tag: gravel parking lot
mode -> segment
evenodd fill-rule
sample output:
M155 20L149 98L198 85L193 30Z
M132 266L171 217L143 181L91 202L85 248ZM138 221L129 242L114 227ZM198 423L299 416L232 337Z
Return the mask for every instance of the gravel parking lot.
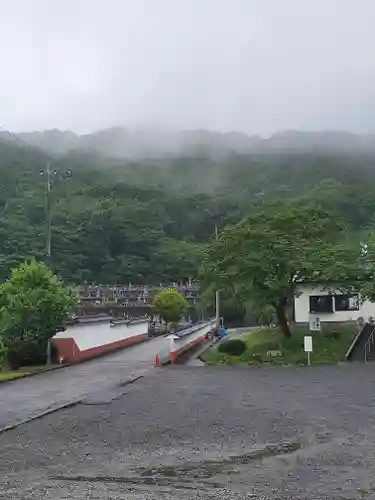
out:
M83 403L47 416L0 435L0 497L8 500L113 499L248 499L375 499L375 479L373 473L375 462L375 421L374 410L375 364L366 366L352 364L332 367L234 368L180 367L160 369L129 386L103 389L91 394Z

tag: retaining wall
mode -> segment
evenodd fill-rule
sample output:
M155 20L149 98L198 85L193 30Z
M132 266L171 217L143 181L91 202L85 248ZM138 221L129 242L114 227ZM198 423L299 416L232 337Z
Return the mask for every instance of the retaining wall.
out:
M170 343L169 350L170 362L175 363L180 356L194 347L204 342L207 338L207 334L215 328L215 319L212 320L201 322L190 327L170 335L167 337Z
M52 338L52 342L57 350L58 356L60 362L74 362L96 357L119 349L145 341L148 337L148 330L149 318L144 318L126 321L122 320L116 322L106 318L95 321L79 322L73 325L69 325L64 332L59 332Z

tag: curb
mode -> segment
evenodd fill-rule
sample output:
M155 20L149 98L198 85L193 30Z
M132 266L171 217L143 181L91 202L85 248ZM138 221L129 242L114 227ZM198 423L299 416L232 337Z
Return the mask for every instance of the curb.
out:
M31 422L39 419L43 417L61 410L70 408L78 405L84 401L87 397L90 394L88 393L72 400L68 402L58 404L58 403L54 406L52 405L37 413L19 421L0 427L0 436L4 433L8 431L12 430L20 426ZM144 378L144 375L139 375L132 378L119 383L116 387L125 387L134 383L140 379Z

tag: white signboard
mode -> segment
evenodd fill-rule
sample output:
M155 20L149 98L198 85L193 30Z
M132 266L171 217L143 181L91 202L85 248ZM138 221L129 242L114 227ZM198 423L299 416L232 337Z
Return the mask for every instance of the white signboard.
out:
M311 353L313 351L313 347L312 336L305 336L304 339L304 348L305 352Z
M320 317L314 316L311 315L309 319L309 330L312 331L320 331L321 329Z
M307 351L308 362L309 367L311 364L311 354L313 350L313 347L312 336L305 336L304 339L304 349L306 353Z

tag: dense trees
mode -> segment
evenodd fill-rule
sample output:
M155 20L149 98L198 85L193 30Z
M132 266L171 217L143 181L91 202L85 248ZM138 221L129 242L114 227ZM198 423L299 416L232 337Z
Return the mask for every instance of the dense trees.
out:
M374 157L362 154L341 157L337 154L305 153L272 153L242 154L230 153L215 159L203 156L127 162L119 159L111 160L92 154L74 153L53 160L39 151L0 141L0 281L9 276L10 267L32 256L43 259L45 251L45 179L40 173L47 161L51 161L52 170L72 171L71 178L55 176L52 191L52 251L51 264L54 270L69 281L77 283L84 281L157 283L184 280L195 276L201 260L200 254L203 244L213 236L215 225L221 229L240 220L259 206L285 199L315 200L323 204L333 215L345 219L353 233L370 230L375 222L375 184Z

